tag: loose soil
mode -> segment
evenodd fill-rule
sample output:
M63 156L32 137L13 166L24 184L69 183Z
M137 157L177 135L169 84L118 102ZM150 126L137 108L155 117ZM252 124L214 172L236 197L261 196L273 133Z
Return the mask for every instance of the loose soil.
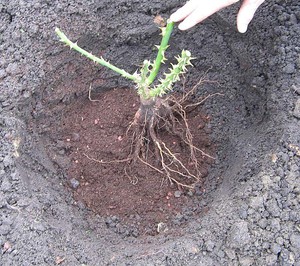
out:
M134 163L127 160L133 149L132 137L128 131L139 105L139 99L134 89L115 89L93 95L92 100L86 97L74 102L64 114L59 124L49 125L54 130L50 133L55 135L64 146L65 153L70 159L70 166L66 170L69 184L74 190L73 194L77 202L83 203L95 213L105 217L117 217L120 222L124 222L130 227L138 227L140 234L156 234L158 225L162 223L167 225L177 214L181 214L183 210L191 207L194 201L191 196L195 195L195 189L187 189L170 182L166 177L152 168L138 161ZM193 112L189 113L187 118L193 137L193 144L208 154L213 155L213 146L205 129L205 125L209 118L202 114L197 107ZM158 134L169 148L184 162L188 162L190 158L189 151L177 136L173 136L161 129ZM195 185L197 190L204 189L203 184L204 179L207 175L209 166L214 160L204 155L198 153L199 168L201 180ZM156 158L149 155L147 162L158 168ZM188 184L189 180L181 180L176 176L179 182ZM193 165L189 165L190 171L193 172Z
M189 119L198 146L208 152L217 144L214 153L215 160L209 167L207 174L193 192L183 191L178 199L174 197L178 190L147 167L133 168L130 177L139 177L135 186L124 172L125 164L103 165L88 159L83 153L96 160L126 158L129 145L124 133L137 107L133 89L129 90L131 83L111 72L95 65L59 43L54 31L55 27L61 28L74 41L87 50L106 59L133 74L145 59L155 59L153 48L160 40L160 30L153 21L157 15L167 18L183 4L181 0L106 0L30 1L0 0L0 266L58 265L67 266L87 265L224 266L241 265L300 266L300 153L300 56L300 2L293 0L266 0L256 14L245 35L236 31L236 15L242 1L219 12L192 29L182 32L175 27L166 56L173 59L183 49L189 50L196 59L186 76L185 85L189 89L206 73L209 80L218 82L202 84L194 100L222 91L223 97L210 97ZM89 102L88 91L92 86L92 99L101 102ZM205 176L209 162L204 160L202 172ZM108 206L120 208L99 208L101 199ZM107 129L100 128L106 118ZM121 110L126 104L130 113ZM144 210L140 206L140 199L144 200ZM152 208L151 202L162 210ZM104 108L104 103L115 109ZM149 198L152 192L158 198ZM158 222L161 232L157 235ZM174 87L179 91L181 83ZM106 144L98 143L105 138Z

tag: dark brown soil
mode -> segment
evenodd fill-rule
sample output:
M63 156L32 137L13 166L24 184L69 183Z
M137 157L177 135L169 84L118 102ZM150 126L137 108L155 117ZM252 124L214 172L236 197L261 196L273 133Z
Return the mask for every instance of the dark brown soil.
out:
M191 191L184 190L173 184L162 175L150 167L140 162L133 163L126 160L132 150L132 138L126 132L139 106L138 98L134 90L122 89L115 89L93 96L92 101L86 98L76 102L64 116L61 123L62 141L66 144L71 161L68 171L68 179L74 190L74 196L77 202L83 203L94 212L103 216L115 216L126 224L134 224L140 229L140 233L155 233L159 223L166 223L175 215L181 212L183 208L187 208L192 204ZM207 134L204 129L208 117L204 116L198 110L189 114L188 121L194 137L194 145L209 154L213 153L213 149ZM160 133L167 146L178 152L183 160L187 162L190 155L188 149L185 149L176 136L171 136L162 130ZM213 160L201 155L199 169L203 179L207 174L208 168ZM201 179L197 188L203 185ZM175 197L175 192L181 196ZM150 161L151 165L156 163Z
M300 159L298 149L300 145L300 59L300 1L290 0L267 0L258 11L245 34L239 34L236 29L236 16L240 3L219 12L192 29L181 33L175 26L166 56L171 60L183 49L189 50L196 59L186 76L186 86L190 88L210 68L207 78L219 82L225 96L212 98L206 101L203 108L212 117L208 124L211 129L210 137L218 146L214 162L205 181L205 188L201 183L191 198L181 194L180 200L185 201L186 210L180 206L162 215L171 217L179 210L180 214L170 219L168 227L179 233L135 238L116 230L129 224L145 222L155 230L157 209L148 214L152 220L144 215L131 217L129 213L135 213L134 205L127 211L129 217L118 214L117 209L101 209L104 215L96 215L77 200L77 206L73 206L76 183L75 178L82 182L79 188L84 189L79 170L86 165L94 168L91 174L103 183L114 175L128 189L130 198L145 185L159 186L163 196L152 190L144 192L149 198L152 192L158 195L157 202L168 211L166 193L178 188L160 187L161 177L150 171L150 176L140 175L136 186L131 185L124 172L124 165L115 165L115 175L103 174L107 166L86 160L80 153L84 151L96 159L115 158L99 152L100 148L93 145L103 136L99 122L96 126L93 121L104 117L104 94L94 94L105 89L119 88L121 94L122 106L110 103L116 109L133 102L132 97L120 89L129 87L131 83L113 73L98 66L61 44L54 32L55 27L59 27L81 46L132 74L145 59L154 60L154 45L160 42L159 30L152 20L158 13L166 19L184 3L179 0L154 1L138 0L106 0L32 1L0 0L0 7L0 266L35 265L50 266L103 265L119 266L138 265L208 265L300 265L300 237L299 233L300 215ZM199 97L221 91L215 84L204 84L199 91ZM86 95L91 84L93 88L93 98L102 102L89 102ZM107 192L120 195L124 190L113 188L109 182ZM111 110L108 118L118 117L120 110ZM185 226L174 225L183 217ZM209 210L192 216L193 210ZM75 172L75 159L82 164ZM91 140L90 151L83 147ZM131 110L127 122L131 120L135 110ZM199 134L205 135L202 129L194 129ZM118 118L122 125L126 128L126 121ZM107 128L108 136L115 129ZM127 156L125 151L116 158ZM118 223L112 216L116 212ZM84 132L81 124L88 126ZM75 157L76 146L80 151ZM102 199L95 194L95 201ZM169 201L174 205L174 197ZM204 189L206 193L197 193ZM103 206L109 205L103 200Z

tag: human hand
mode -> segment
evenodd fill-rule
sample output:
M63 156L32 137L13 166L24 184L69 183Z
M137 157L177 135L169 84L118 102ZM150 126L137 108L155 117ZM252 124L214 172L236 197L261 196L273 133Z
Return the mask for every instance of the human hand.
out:
M240 0L189 0L186 4L171 15L170 20L174 22L182 21L178 26L180 30L186 30L192 27L223 8L233 4ZM248 25L251 21L255 13L258 8L265 0L244 0L241 6L237 16L237 27L239 32L244 33L247 31Z

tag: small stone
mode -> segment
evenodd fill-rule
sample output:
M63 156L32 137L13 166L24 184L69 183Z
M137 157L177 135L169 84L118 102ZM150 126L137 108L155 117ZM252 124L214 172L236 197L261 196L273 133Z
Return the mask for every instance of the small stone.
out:
M289 63L283 68L283 72L287 74L293 74L295 71L295 64L293 63Z
M242 219L246 219L248 215L248 206L244 205L242 205L238 211L239 213L240 218Z
M272 266L276 265L277 259L277 255L275 255L271 254L271 255L266 256L266 265L268 266Z
M167 224L166 224L162 222L161 222L157 224L157 232L159 233L163 233L168 231L168 229Z
M22 71L21 67L16 63L11 63L7 66L6 71L7 73L13 75L17 75L21 73Z
M215 245L213 241L209 240L205 242L206 248L207 251L212 252L214 247L215 247Z
M117 222L119 221L118 217L116 216L112 216L111 219L112 221Z
M271 176L265 175L263 176L262 177L262 182L265 188L269 188L272 183L272 181L270 177Z
M131 233L132 236L136 238L139 236L139 233L137 229L134 229Z
M256 210L263 207L263 205L264 201L262 196L258 196L256 197L252 197L250 200L250 206L254 209Z
M220 250L217 252L217 256L221 258L224 258L225 257L225 253L221 250Z
M188 196L192 197L193 196L193 192L192 191L188 191L187 194Z
M281 252L281 248L279 244L275 243L274 242L271 246L271 249L272 253L276 255L280 253Z
M20 207L26 207L30 205L30 200L27 198L23 198L19 200L18 199L17 205Z
M266 207L268 212L274 217L278 217L283 214L282 213L282 212L278 205L276 200L275 199L271 199L267 202Z
M300 250L300 235L298 234L292 234L290 237L290 241L292 246L297 249Z
M240 258L239 261L240 265L243 266L249 266L254 265L254 260L250 257L242 257L244 258Z
M173 223L177 225L180 225L185 219L184 220L184 215L183 215L180 213L178 213L173 220Z
M72 133L72 140L75 141L79 141L80 139L80 135L77 133Z
M263 229L265 229L266 228L268 224L268 220L264 218L262 219L258 222L258 225Z
M11 173L11 179L14 181L19 181L20 179L20 174L18 172L15 172Z
M197 244L192 241L189 241L184 243L184 247L189 254L198 254L200 250L199 249L197 245Z
M80 183L77 179L73 178L71 178L69 182L70 182L70 184L73 189L77 189L79 187Z
M231 228L227 241L230 247L236 248L240 248L249 243L251 238L249 233L248 226L247 222L243 221L242 221L234 224Z
M2 181L1 188L1 189L3 192L7 192L11 190L11 184L8 178L6 177L4 177Z
M11 253L13 250L11 243L7 241L8 242L5 242L2 249L2 253Z
M5 198L1 196L3 195L0 194L0 209L3 208L7 207L7 202Z
M276 238L276 243L280 244L278 245L283 245L284 241L284 239L280 236Z
M6 77L6 71L4 69L0 69L0 79L2 79Z
M46 231L47 228L41 223L39 222L33 222L33 223L30 227L30 229L34 231L38 231L42 232Z
M10 233L11 229L11 226L7 224L3 225L1 225L0 230L0 235L4 236Z
M181 196L182 192L178 190L174 192L174 196L175 198L179 198Z
M300 98L296 101L293 113L293 116L299 119L300 119Z
M278 167L276 170L277 175L281 177L284 177L284 171L282 167Z
M270 223L270 226L273 232L277 232L280 231L281 226L280 225L280 220L275 218L276 219L272 219Z
M236 255L235 256L235 251L231 249L225 249L225 253L228 257L228 258L232 260L235 259Z
M300 95L300 84L296 84L298 85L293 85L292 87L297 94Z
M4 157L3 162L3 163L5 167L9 167L9 166L13 165L13 160L11 156L8 155Z

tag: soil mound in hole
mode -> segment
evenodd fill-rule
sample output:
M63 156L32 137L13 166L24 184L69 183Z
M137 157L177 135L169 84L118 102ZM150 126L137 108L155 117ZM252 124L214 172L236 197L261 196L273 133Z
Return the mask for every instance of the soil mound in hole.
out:
M120 160L128 157L131 147L131 139L126 132L139 106L139 98L133 90L123 89L113 89L94 96L92 101L88 99L78 100L71 105L63 117L59 129L58 137L64 144L70 159L70 164L67 171L69 185L73 187L75 201L82 203L95 213L107 217L112 217L113 224L120 222L128 227L137 229L140 234L155 234L159 224L169 224L172 217L181 216L183 212L189 210L190 214L193 206L193 212L197 213L194 203L195 199L200 196L203 189L203 181L199 182L193 191L182 191L175 185L171 185L169 181L155 170L141 163L137 163L128 171L127 162L100 163L95 160L111 161ZM208 154L213 154L213 147L204 128L208 118L197 110L189 114L188 121L193 138L193 144ZM168 138L162 136L167 145L172 146L186 158L190 156L189 151L180 146L175 137ZM208 157L201 155L199 162L199 169L203 178L207 175L209 166L213 161ZM108 219L109 227L112 220Z

